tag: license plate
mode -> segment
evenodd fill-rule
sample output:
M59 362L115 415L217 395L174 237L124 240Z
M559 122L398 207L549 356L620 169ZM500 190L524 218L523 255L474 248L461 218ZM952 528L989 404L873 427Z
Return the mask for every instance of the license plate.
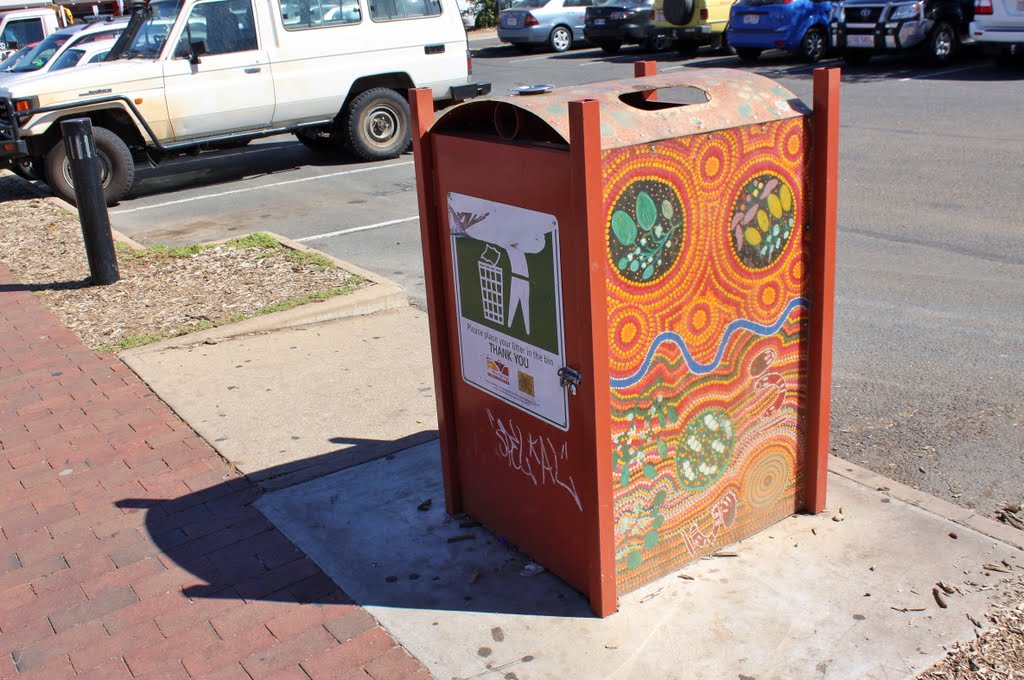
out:
M847 47L869 48L874 47L874 37L871 35L847 35L846 40Z
M514 27L518 25L518 19L514 17L510 17L506 19L506 25L510 27Z
M756 14L747 14L743 16L743 24L758 24L760 16Z
M665 20L665 16L663 11L661 10L656 10L655 13L655 21L660 22L664 22Z
M602 26L606 23L604 19L594 19L593 21L593 25L598 26ZM1020 1L1024 2L1024 0Z

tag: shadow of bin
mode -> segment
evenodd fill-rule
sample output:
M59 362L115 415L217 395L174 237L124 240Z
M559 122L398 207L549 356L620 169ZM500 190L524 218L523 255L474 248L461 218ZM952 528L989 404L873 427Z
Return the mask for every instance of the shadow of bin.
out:
M466 103L434 119L429 90L412 90L415 155L447 512L466 512L588 596L599 617L616 611L616 597L799 511L824 509L829 413L839 71L822 69L815 73L815 115L776 82L747 72L720 70L639 78ZM673 104L658 95L683 86L698 94L697 104ZM654 70L649 61L636 68L639 76Z

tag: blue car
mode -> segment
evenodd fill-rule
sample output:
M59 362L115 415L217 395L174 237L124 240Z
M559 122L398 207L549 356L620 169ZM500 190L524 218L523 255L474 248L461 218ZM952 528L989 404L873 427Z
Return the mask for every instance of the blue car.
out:
M821 59L829 49L829 25L833 4L830 0L737 0L731 9L727 33L728 44L735 49L738 56L745 61L755 61L765 49L782 49L796 54L805 61L813 63Z

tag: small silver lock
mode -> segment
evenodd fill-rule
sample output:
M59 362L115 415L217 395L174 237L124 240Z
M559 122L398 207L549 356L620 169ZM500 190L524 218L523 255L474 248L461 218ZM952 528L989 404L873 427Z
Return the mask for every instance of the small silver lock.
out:
M570 394L575 396L578 388L582 382L582 376L580 372L570 367L563 367L558 370L557 374L560 379L560 384L563 388L567 388Z

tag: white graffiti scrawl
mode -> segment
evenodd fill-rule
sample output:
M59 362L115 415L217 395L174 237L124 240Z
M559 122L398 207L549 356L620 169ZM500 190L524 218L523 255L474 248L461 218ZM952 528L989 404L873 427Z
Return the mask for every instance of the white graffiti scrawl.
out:
M503 420L494 416L488 408L487 415L491 426L498 440L496 451L507 463L510 467L527 477L537 486L544 484L554 484L566 490L570 495L581 512L582 507L574 480L569 476L563 479L559 469L560 462L568 459L567 443L563 442L557 447L550 438L525 433L510 419Z

